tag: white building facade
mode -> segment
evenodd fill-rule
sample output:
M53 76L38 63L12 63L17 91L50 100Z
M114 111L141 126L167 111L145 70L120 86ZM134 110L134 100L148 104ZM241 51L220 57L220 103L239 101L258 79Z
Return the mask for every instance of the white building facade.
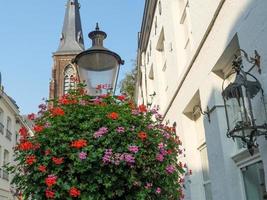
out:
M22 125L28 127L27 125L19 114L19 109L14 100L10 97L3 91L3 87L1 85L0 92L0 200L11 200L15 199L15 189L10 185L12 177L3 167L6 163L14 163L14 159L13 155L14 153L13 149L19 139L19 130Z
M250 73L258 79L263 88L265 96L267 96L267 0L261 0L178 0L147 0L145 6L142 26L139 36L139 43L137 64L138 68L138 78L136 95L138 103L159 105L165 120L169 120L171 124L176 121L177 134L181 137L185 151L185 161L193 173L186 181L185 199L192 200L262 200L267 199L267 142L263 136L258 138L259 148L255 149L253 156L238 142L226 137L227 127L224 105L222 95L222 85L232 68L232 61L239 48L245 50L248 54L253 56L256 49L261 56L261 75L255 66ZM244 70L248 70L252 66L244 61ZM200 111L210 113L202 115ZM257 110L264 111L263 107Z

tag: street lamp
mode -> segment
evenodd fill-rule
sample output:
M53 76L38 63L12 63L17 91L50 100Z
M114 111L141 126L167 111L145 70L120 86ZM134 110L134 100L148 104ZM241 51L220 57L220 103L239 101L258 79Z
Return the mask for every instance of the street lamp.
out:
M82 52L76 56L73 62L77 64L79 72L80 78L82 80L86 83L89 95L96 96L103 94L110 93L115 93L115 91L120 65L124 65L124 62L119 55L103 46L103 42L107 35L105 32L99 30L98 22L95 29L96 30L89 33L89 37L92 41L92 47Z
M233 72L224 80L222 88L222 95L224 100L224 104L228 129L227 132L227 136L234 139L239 138L249 151L252 156L254 152L254 148L258 146L256 141L257 137L263 135L267 136L266 110L264 100L264 96L263 90L260 83L257 78L249 72L257 65L260 73L260 57L255 50L255 58L248 58L246 51L240 50L241 56L235 56L235 59L232 64L233 68ZM244 57L249 62L254 65L246 72L243 69L242 58ZM231 82L224 88L225 82L229 77L235 75L235 80Z

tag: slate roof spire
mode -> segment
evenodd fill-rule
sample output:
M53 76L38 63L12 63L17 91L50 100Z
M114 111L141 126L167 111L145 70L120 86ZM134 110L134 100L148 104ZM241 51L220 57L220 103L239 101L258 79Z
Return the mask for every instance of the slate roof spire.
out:
M84 50L84 43L82 30L80 14L79 9L80 9L80 5L78 1L79 0L68 0L67 2L65 14L64 23L61 36L60 41L59 47L56 53L56 54L61 53L78 53Z

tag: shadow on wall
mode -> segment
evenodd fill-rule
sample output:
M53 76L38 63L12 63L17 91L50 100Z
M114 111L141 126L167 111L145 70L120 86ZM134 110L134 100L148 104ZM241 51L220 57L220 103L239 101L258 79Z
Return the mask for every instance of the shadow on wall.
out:
M259 154L256 149L254 157L251 157L248 152L243 149L239 141L234 141L226 137L227 126L225 112L221 93L223 80L230 74L232 68L231 63L236 53L239 48L246 50L249 55L253 55L255 49L258 51L262 58L261 62L262 70L262 74L258 74L257 67L250 72L259 80L263 87L266 97L267 95L267 70L265 66L267 65L267 42L266 38L267 30L267 17L266 13L267 1L263 0L251 0L243 3L236 1L225 1L211 29L206 38L194 64L196 68L205 70L209 65L212 72L208 76L205 81L200 83L200 88L193 96L190 102L184 111L184 117L182 126L185 134L190 132L190 136L184 136L186 145L187 157L188 162L193 171L193 175L189 179L186 199L195 200L203 199L226 200L246 199L247 200L263 200L263 196L266 195L266 183L267 177L263 177L263 169L267 173L267 157L263 152L267 152L267 143L263 137L259 138ZM227 22L229 16L220 16L228 10L232 12L240 10L240 12L230 27L222 28ZM206 61L205 65L197 60L207 56L208 54L211 58ZM209 106L210 122L207 115L202 116L207 109L200 109ZM244 70L248 70L250 66L248 63L244 63ZM197 163L201 163L201 169ZM250 163L245 161L250 159ZM225 81L229 83L230 79ZM263 111L260 107L258 110ZM232 114L236 114L234 110ZM203 145L199 145L202 141Z
M221 94L223 80L228 83L235 78L231 76L225 80L232 71L232 62L235 54L238 54L238 49L244 49L249 55L254 56L254 50L257 50L262 57L261 64L263 73L259 74L257 68L252 69L251 74L255 76L261 83L266 97L267 85L267 71L265 65L267 65L267 42L266 38L267 30L267 14L266 16L267 1L261 0L255 1L246 1L246 8L242 8L240 2L227 2L222 6L222 11L227 9L232 10L242 10L230 29L223 45L224 49L220 57L213 66L207 82L200 92L200 99L204 99L202 107L208 106L212 111L210 114L210 123L207 118L203 120L204 126L207 149L210 180L211 180L211 192L214 199L226 200L230 199L263 200L263 196L266 196L266 174L264 179L263 168L267 173L267 158L263 152L267 150L267 143L263 137L259 138L258 143L260 144L258 155L256 150L255 154L252 158L249 153L243 148L240 141L234 141L226 136L227 127L225 111ZM221 35L219 31L224 31L219 29L218 33L211 31L210 36L215 42L209 42L210 52L218 47L218 39ZM203 92L208 85L212 84L211 91L206 100ZM244 71L250 70L251 64L244 61ZM231 117L238 114L237 110L232 110ZM259 162L263 162L263 167L257 168ZM263 112L262 108L258 108L256 112ZM255 116L260 116L260 113L255 113ZM257 107L262 105L251 105ZM249 158L250 162L246 162ZM227 22L227 17L224 18Z

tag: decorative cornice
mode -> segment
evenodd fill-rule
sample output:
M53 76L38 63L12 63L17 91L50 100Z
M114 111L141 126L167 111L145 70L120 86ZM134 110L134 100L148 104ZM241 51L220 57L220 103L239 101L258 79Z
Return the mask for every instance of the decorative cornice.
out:
M151 31L153 21L155 12L157 5L158 0L146 0L145 4L144 11L141 28L140 34L139 36L138 47L142 53L147 47Z

